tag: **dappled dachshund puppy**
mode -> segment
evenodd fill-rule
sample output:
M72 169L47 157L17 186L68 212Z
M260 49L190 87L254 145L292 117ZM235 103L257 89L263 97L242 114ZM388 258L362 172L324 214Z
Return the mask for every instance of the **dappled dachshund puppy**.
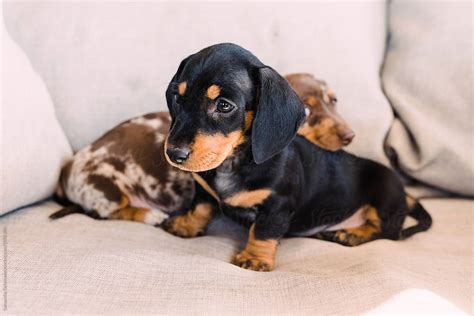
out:
M65 207L51 215L51 218L58 218L73 213L82 213L97 219L116 219L136 221L156 226L160 225L172 212L188 210L194 195L195 185L190 173L177 169L166 162L163 151L164 141L169 130L171 121L169 114L164 112L157 112L144 115L125 121L109 131L95 142L79 151L62 169L56 197ZM335 97L325 83L307 74L294 74L286 77L307 107L306 123L299 130L311 141L325 149L336 150L348 143L347 134L353 133L350 128L338 114L335 109Z
M97 219L115 219L136 221L156 226L160 225L173 211L185 210L189 208L194 197L195 187L194 181L190 174L173 167L167 163L164 154L164 142L170 127L171 121L168 113L158 112L137 117L120 124L108 132L96 141L77 152L73 158L62 169L56 193L56 199L65 207L50 216L53 220L73 213L82 213Z
M284 76L303 102L306 108L307 115L304 124L298 129L298 134L304 137L313 143L323 148L333 151L338 150L351 143L356 134L336 111L337 98L333 90L329 88L325 81L316 79L313 75L306 73L297 73Z
M398 177L388 168L369 160L358 158L343 151L330 152L319 148L304 138L295 135L305 116L303 104L285 79L270 67L265 65L250 52L236 45L227 43L208 47L184 59L170 83L166 93L167 101L172 118L171 130L165 142L166 157L172 165L192 173L198 184L192 208L185 214L174 217L164 223L164 228L171 233L183 237L194 237L203 233L217 208L230 218L250 228L247 246L233 258L233 263L246 269L268 271L274 269L277 241L285 235L312 236L350 246L358 245L377 238L400 239L430 228L431 218L417 201L407 198ZM403 230L402 225L408 213L419 220L417 225Z

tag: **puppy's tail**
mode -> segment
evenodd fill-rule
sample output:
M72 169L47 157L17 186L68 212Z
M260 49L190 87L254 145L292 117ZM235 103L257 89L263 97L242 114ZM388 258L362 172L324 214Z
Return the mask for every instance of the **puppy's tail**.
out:
M52 199L55 202L59 204L64 207L73 205L74 203L69 200L66 196L57 192L53 194Z
M86 214L86 213L83 208L79 205L75 204L72 204L65 206L61 209L55 212L48 217L53 220L58 219L71 214L78 213L82 214Z
M419 222L418 224L407 228L402 230L400 235L400 239L405 239L419 232L426 231L431 227L432 223L432 218L430 214L426 210L417 200L410 208L408 215L412 217Z

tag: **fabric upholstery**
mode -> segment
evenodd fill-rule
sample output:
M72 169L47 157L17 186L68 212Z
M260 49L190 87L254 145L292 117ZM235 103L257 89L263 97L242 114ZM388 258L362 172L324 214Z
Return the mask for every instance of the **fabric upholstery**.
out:
M62 129L56 119L54 112L54 108L47 90L41 78L34 72L28 59L18 45L14 43L6 32L2 20L1 22L2 36L2 95L0 125L1 142L0 159L0 215L16 208L32 203L50 196L54 191L62 162L73 154Z
M395 157L399 168L408 175L423 182L451 192L474 196L474 135L473 101L472 96L473 82L472 1L433 2L419 1L395 1L390 4L390 39L384 69L382 75L384 88L397 115L387 138L387 146Z
M183 58L209 45L221 42L235 42L250 50L264 62L284 74L292 72L309 72L326 80L338 95L340 112L352 126L357 135L350 149L364 156L385 162L382 144L392 118L392 113L380 87L379 70L384 53L386 26L385 1L362 1L358 2L281 3L273 4L270 11L267 3L225 3L189 2L185 4L172 2L146 3L60 3L4 3L7 28L27 52L34 64L45 79L54 100L58 116L74 149L78 150L118 123L137 114L166 109L164 93L167 85Z
M434 226L429 232L419 234L405 241L378 240L355 248L349 248L333 243L306 238L283 239L278 249L276 270L268 273L247 271L232 265L228 262L243 244L242 231L225 225L215 225L211 236L183 239L168 234L161 229L137 223L121 221L97 221L82 215L74 215L52 222L46 217L59 207L53 203L46 203L12 214L0 222L7 230L7 243L8 313L110 313L217 314L306 314L393 313L409 310L410 314L472 313L472 290L473 226L474 204L471 200L423 200L424 206L433 214Z

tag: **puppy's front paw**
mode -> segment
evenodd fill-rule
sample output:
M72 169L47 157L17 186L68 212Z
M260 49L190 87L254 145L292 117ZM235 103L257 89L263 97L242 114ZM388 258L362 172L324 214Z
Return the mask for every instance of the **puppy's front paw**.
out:
M238 254L233 257L232 263L242 268L255 271L270 271L274 269L274 263L259 257L255 256L244 250Z
M186 238L190 238L204 235L204 229L198 225L196 225L194 221L190 220L186 213L186 215L177 216L166 221L162 225L163 229L168 232L176 236Z

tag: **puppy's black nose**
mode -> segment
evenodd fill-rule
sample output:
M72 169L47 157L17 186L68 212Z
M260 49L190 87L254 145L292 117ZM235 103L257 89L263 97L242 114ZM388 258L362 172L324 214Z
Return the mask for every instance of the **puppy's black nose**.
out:
M180 164L184 163L187 158L189 157L190 149L185 147L183 148L167 148L166 152L171 161L176 162L174 163Z
M355 133L352 131L350 131L342 135L342 141L344 145L347 145L351 143L355 136Z

